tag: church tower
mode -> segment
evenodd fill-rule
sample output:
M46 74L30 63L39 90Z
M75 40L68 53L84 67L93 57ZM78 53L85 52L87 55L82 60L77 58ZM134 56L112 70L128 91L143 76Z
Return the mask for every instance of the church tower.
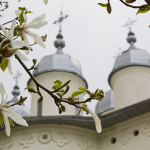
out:
M118 110L128 106L130 106L137 103L147 99L150 97L150 91L149 93L150 85L150 58L148 52L144 50L138 48L134 45L136 41L136 39L135 35L132 31L130 25L129 27L129 32L128 34L127 41L130 45L128 49L122 52L122 54L118 55L116 59L112 70L110 74L109 75L108 80L109 84L112 89L113 90L110 90L105 93L105 97L102 101L97 103L96 109L96 113L99 114L113 109L114 110ZM130 24L132 24L131 21Z
M54 23L59 23L60 25L59 34L55 37L57 38L55 42L54 43L55 48L57 48L57 50L55 54L50 55L43 57L37 66L37 69L33 71L33 74L38 82L47 88L52 91L52 87L54 84L55 80L60 80L64 83L69 80L71 80L70 84L69 82L70 88L69 92L65 95L65 97L69 97L74 91L78 90L79 87L87 88L87 83L84 77L83 78L81 67L79 62L71 57L70 55L64 53L62 49L65 47L65 42L62 35L61 24L64 19L68 17L69 16L64 16L61 11L60 16L60 17L57 22L56 20ZM39 97L37 94L31 93L32 97L31 104L31 116L48 116L57 115L59 114L58 109L54 102L53 98L44 91L40 90L44 98L43 102L38 103L38 99ZM66 112L65 112L60 115L77 115L77 111L76 108L67 104L63 104L66 106ZM33 81L29 79L28 85L35 89L36 89L36 87ZM80 100L83 100L83 94L79 96Z

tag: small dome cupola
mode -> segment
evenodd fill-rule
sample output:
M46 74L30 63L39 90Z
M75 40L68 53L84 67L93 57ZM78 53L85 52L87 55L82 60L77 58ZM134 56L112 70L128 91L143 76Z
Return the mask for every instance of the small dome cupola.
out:
M113 91L114 97L115 106L115 110L117 110L137 103L147 99L150 97L150 93L148 89L150 89L150 57L147 51L138 48L134 45L136 41L136 38L134 33L131 29L131 24L136 21L130 21L130 19L128 24L129 28L129 31L127 39L127 41L130 45L128 49L124 51L119 55L118 55L116 59L112 70L109 76L108 81Z
M61 26L62 21L63 21L69 16L67 15L63 15L61 11L59 19L53 23L55 24L59 24L59 29L58 33L54 42L54 45L56 49L56 53L49 55L43 57L37 65L37 69L33 70L33 74L39 83L44 86L51 90L52 86L56 80L61 80L63 84L64 83L69 80L71 80L70 86L71 86L70 90L66 94L65 96L68 97L75 91L80 87L87 88L88 86L86 81L82 74L82 71L80 63L69 55L64 53L63 49L66 45L65 40L64 42ZM51 97L45 92L41 90L41 93L44 98L43 102L37 103L39 96L33 93L31 93L32 97L31 104L31 116L52 116L59 115L59 113L53 98ZM77 110L76 108L72 106L65 103L66 104L63 104L66 108L67 111L62 113L61 115L78 115ZM32 88L36 88L34 83L32 79L28 80L28 85L32 87ZM80 96L80 100L82 101L84 96L82 93Z
M14 96L10 101L6 102L7 105L11 105L18 102L19 101L17 96L21 95L20 94L18 83L18 79L21 75L18 71L16 75L14 78L16 81L16 83L12 92L13 97ZM23 117L24 116L29 116L29 114L30 114L28 109L26 108L24 104L20 105L19 106L17 105L16 104L13 108L14 112L15 112L21 116Z
M33 72L34 77L44 73L49 72L55 71L68 72L76 75L83 79L86 83L87 85L87 83L85 79L82 75L82 71L80 63L69 55L68 54L64 54L63 50L62 50L65 46L66 45L64 40L63 39L62 31L61 26L61 22L69 16L67 15L62 15L62 11L60 14L60 18L56 21L55 20L54 24L60 24L59 29L58 35L56 36L56 40L54 41L54 45L57 50L55 54L50 55L43 57L37 66L37 70L36 68Z
M150 58L148 52L144 50L136 48L134 44L136 42L136 38L134 33L132 32L131 28L129 28L129 32L128 34L127 41L130 45L128 49L123 52L122 53L122 54L117 57L115 61L113 69L110 74L108 80L110 85L110 81L113 74L122 69L126 67L133 66L143 66L150 67Z

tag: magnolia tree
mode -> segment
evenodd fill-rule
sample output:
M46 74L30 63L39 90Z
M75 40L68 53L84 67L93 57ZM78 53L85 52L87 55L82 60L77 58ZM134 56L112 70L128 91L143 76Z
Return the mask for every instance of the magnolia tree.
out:
M145 0L146 3L139 6L138 6L133 5L131 4L135 2L139 0L119 0L121 3L128 7L138 9L137 14L141 13L145 13L149 11L150 11L150 0ZM111 0L107 0L107 3L103 4L105 3L98 3L98 5L100 5L102 7L106 7L107 8L107 12L110 14L112 10L111 4Z
M35 18L30 22L27 22L27 18L31 11L24 7L20 7L15 11L16 17L9 21L0 25L0 68L4 73L7 68L11 76L13 73L11 65L11 57L15 57L36 85L36 90L28 86L24 88L29 91L27 92L32 92L38 94L39 98L38 103L42 102L44 99L40 90L42 89L48 93L53 99L55 103L58 108L59 114L60 114L66 111L66 107L62 104L66 103L75 107L79 108L79 113L84 110L88 115L89 113L94 117L97 132L100 133L102 129L101 128L101 122L98 116L88 107L86 103L95 100L101 101L104 97L104 91L98 89L93 93L86 89L81 87L78 88L78 91L73 92L69 97L65 97L65 95L69 90L69 86L70 80L66 81L66 83L62 83L62 81L58 80L54 81L54 85L52 85L52 91L48 89L39 83L30 72L30 70L37 69L35 66L37 61L36 58L32 60L33 64L28 69L23 61L28 61L28 58L26 56L32 52L32 46L36 44L46 49L44 42L46 39L47 35L41 36L41 37L35 33L31 32L32 28L39 29L49 23L43 19L45 19L45 13ZM23 118L13 111L13 106L18 105L22 105L27 99L27 97L23 97L21 96L18 102L8 106L5 104L8 97L5 90L4 85L0 82L0 92L1 96L0 111L0 123L1 127L5 127L6 132L7 136L10 136L10 125L14 126L13 121L19 124L24 126L28 126L27 122ZM8 2L4 2L0 1L1 12L8 8ZM81 93L86 93L89 97L83 101L79 101L78 95L83 94ZM30 43L28 40L28 36L32 37L34 43ZM43 0L45 5L48 3L48 0ZM25 51L25 55L21 52ZM19 3L22 0L18 0Z

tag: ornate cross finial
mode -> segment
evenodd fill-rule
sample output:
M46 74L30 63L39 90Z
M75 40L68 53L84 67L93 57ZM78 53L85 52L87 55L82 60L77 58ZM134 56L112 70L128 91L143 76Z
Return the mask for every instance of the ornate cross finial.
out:
M13 79L17 80L16 81L16 85L18 82L18 78L22 75L18 70L17 73Z
M119 46L119 51L114 53L117 54L111 58L116 58L121 55L122 55L122 51L123 52Z
M129 18L127 23L124 24L123 27L127 27L127 28L131 29L131 27L136 21L137 23L137 20L133 20L132 18L132 20Z
M63 15L62 10L60 13L60 18L59 16L58 20L57 20L52 24L59 24L59 32L63 31L62 30L61 27L61 23L70 15Z

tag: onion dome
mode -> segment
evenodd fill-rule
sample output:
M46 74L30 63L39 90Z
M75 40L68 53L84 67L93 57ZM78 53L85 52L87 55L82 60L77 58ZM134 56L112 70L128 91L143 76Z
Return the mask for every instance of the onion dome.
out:
M26 108L24 104L20 105L16 105L13 107L13 111L20 115L20 116L24 117L25 116L29 116L30 114L29 110ZM17 84L14 86L14 88L12 92L13 97L14 96L10 101L6 102L6 105L11 105L18 102L19 101L17 96L21 95L20 94L19 87Z
M33 75L35 76L48 72L56 71L67 72L74 74L78 76L83 79L86 83L87 84L86 80L85 79L82 75L82 71L80 63L69 55L68 54L64 54L63 50L62 50L65 46L65 40L64 42L63 37L61 33L60 31L56 37L57 38L55 42L54 41L54 45L57 49L56 53L54 54L43 57L39 63L36 67L38 68L33 71Z
M121 69L126 68L124 67L135 66L141 66L150 67L150 58L148 52L144 50L139 49L134 46L135 41L136 43L136 38L134 33L131 30L131 28L129 28L129 32L128 34L127 41L130 45L130 47L120 55L116 58L115 63L113 69L110 74L108 80L110 85L110 80L113 74Z
M98 115L99 115L107 111L111 110L115 108L114 99L113 91L112 90L108 90L110 91L105 92L105 98L104 96L103 100L97 102L95 109L95 113Z

